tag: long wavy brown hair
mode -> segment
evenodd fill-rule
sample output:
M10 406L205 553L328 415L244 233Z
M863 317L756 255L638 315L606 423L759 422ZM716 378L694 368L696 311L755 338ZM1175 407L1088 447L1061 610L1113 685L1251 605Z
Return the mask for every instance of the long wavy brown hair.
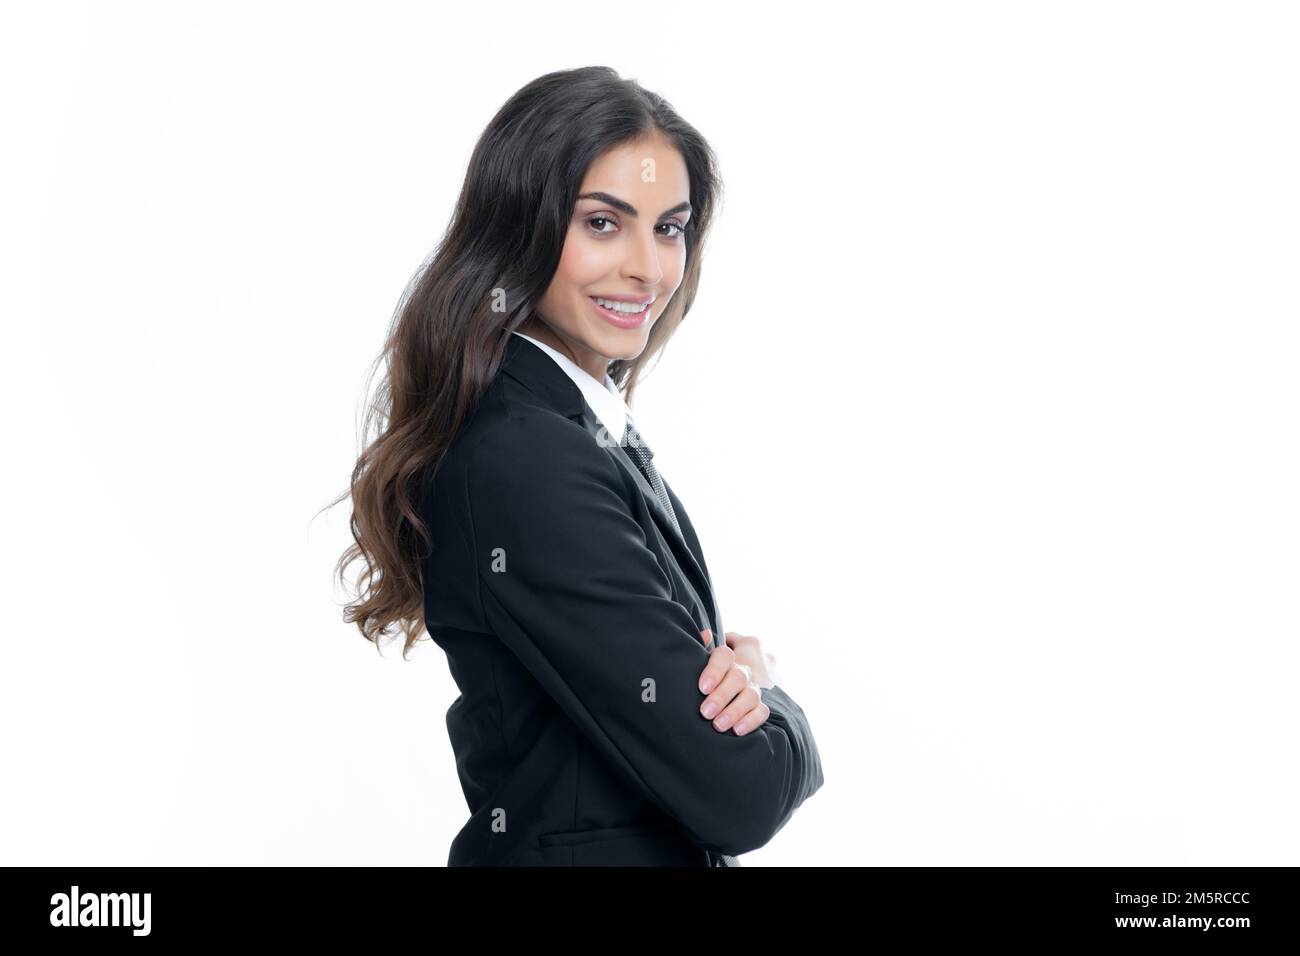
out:
M722 189L715 154L705 140L663 98L607 67L595 66L545 74L517 91L491 120L474 149L451 221L439 243L403 291L384 346L371 368L370 381L382 366L386 372L364 417L363 448L352 473L350 488L326 506L331 508L350 495L353 505L350 527L354 540L336 564L336 579L345 585L345 569L360 558L365 564L356 584L358 600L344 607L344 622L354 623L382 655L381 638L405 634L402 659L425 632L420 559L431 538L418 513L419 503L448 448L498 370L510 334L528 318L556 272L583 177L593 161L608 149L657 131L675 143L689 171L691 214L684 233L687 255L683 280L649 335L647 346L636 359L612 361L607 371L630 405L647 360L661 351L690 309L699 285L703 247Z

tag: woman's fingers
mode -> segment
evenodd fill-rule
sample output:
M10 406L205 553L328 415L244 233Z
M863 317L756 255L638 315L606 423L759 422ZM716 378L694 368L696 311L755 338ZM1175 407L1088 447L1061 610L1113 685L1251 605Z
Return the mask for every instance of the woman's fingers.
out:
M752 671L749 665L737 662L735 652L725 644L712 651L707 665L701 675L699 689L707 695L700 708L703 716L712 720L716 730L724 732L734 726L737 735L748 733L768 719L771 710L761 701L761 689L752 683ZM702 635L709 633L706 628Z
M767 720L770 715L770 708L760 700L757 706L747 714L736 724L734 731L737 736L743 735L751 731Z
M733 667L726 672L718 686L701 703L700 710L703 716L710 719L718 718L742 690L749 686L748 675L738 667ZM715 727L720 730L725 730L738 716L733 712L730 720L725 726L719 726L715 719Z
M765 706L761 702L761 691L755 686L746 684L735 696L731 702L715 717L713 724L716 730L723 732L735 726L738 734L747 731L761 722L758 715L751 716L756 709ZM764 714L761 719L767 719Z
M767 713L762 710L761 691L757 686L750 683L748 675L739 666L726 676L719 688L701 704L701 713L707 718L711 718L715 730L722 733L736 725L738 734L750 731L767 718Z
M709 660L701 674L698 685L701 692L707 694L714 690L732 667L735 661L735 652L725 645L721 645L710 652Z

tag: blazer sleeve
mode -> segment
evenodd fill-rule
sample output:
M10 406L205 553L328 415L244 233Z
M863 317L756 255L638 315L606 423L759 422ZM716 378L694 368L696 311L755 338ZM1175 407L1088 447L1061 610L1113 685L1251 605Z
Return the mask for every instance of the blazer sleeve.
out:
M604 757L652 802L680 823L697 845L734 856L765 845L824 781L818 749L804 711L778 686L760 691L771 712L768 720L744 736L717 731L699 710L704 697L697 684L709 657L691 613L671 597L669 579L623 497L627 490L620 467L589 433L564 420L540 413L529 417L514 416L489 428L473 451L465 474L482 612L489 627L511 650Z

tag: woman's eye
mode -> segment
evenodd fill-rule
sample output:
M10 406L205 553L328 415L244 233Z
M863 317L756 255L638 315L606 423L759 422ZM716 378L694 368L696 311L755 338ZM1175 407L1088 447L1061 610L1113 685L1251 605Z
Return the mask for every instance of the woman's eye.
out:
M598 235L609 234L616 230L597 227L597 224L603 223L615 226L618 225L609 217L600 215L587 218L586 223L589 228ZM675 231L663 234L668 238L676 240L684 235L684 225L674 220L659 224L661 229L665 227Z

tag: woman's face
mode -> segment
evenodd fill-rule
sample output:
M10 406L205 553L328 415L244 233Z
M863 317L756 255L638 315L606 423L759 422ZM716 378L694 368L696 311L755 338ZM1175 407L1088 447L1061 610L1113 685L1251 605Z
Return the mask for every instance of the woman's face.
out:
M682 281L686 260L684 229L690 215L688 170L678 150L659 133L607 151L591 165L582 183L556 272L536 311L519 329L569 356L596 379L603 382L607 364L614 359L633 359L645 349L650 330ZM609 310L616 301L624 310L647 306L631 313Z

